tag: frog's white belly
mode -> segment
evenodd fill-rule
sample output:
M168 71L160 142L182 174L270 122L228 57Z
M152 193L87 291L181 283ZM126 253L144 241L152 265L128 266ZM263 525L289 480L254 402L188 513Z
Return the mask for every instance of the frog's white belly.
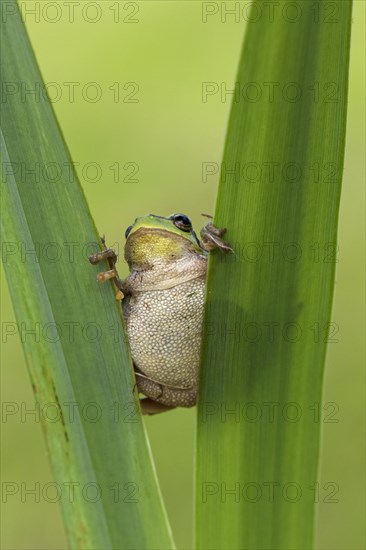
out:
M123 300L123 309L133 362L138 369L149 378L166 385L178 388L196 388L198 383L205 290L205 277L200 277L177 285L170 289L138 292L128 296Z

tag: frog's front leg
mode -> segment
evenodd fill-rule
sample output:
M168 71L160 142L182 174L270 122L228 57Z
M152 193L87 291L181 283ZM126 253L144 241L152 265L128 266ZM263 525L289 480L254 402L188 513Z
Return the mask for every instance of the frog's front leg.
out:
M137 371L135 371L137 387L139 392L144 394L149 399L141 399L140 402L143 414L154 414L173 409L177 407L191 407L195 405L197 400L197 388L177 388L163 385L149 378Z
M201 238L201 245L205 250L210 251L217 248L225 252L233 251L229 243L222 239L226 232L226 228L218 228L211 222L203 227L200 234Z
M103 261L107 260L110 268L110 270L98 273L97 276L97 280L100 282L104 282L108 280L112 279L116 290L116 299L122 300L124 296L124 288L123 281L119 278L118 273L116 268L117 256L114 250L107 248L105 244L105 237L101 237L102 247L102 251L89 256L89 262L95 265Z

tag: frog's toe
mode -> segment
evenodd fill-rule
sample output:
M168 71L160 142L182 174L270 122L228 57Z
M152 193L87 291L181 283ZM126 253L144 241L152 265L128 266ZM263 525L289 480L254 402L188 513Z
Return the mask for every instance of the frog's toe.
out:
M207 233L220 237L224 236L227 230L226 228L221 228L217 227L211 222L207 224L206 225L204 229L205 229L205 233Z
M226 232L226 228L218 228L211 223L209 223L202 229L201 234L201 244L205 250L209 251L213 250L217 248L225 252L233 251L233 250L229 243L222 239L223 236Z

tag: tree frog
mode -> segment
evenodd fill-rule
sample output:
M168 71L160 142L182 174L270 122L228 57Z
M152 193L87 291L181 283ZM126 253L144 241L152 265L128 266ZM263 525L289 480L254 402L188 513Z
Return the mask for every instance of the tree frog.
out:
M219 229L209 222L201 231L199 240L188 217L180 213L165 217L150 214L136 219L134 223L126 229L124 255L130 270L129 276L124 280L119 279L115 266L117 257L114 251L106 248L103 240L104 251L90 256L89 261L94 264L107 259L111 270L97 274L98 281L113 280L117 289L117 298L123 298L122 306L135 372L138 391L146 397L140 400L143 414L153 414L178 407L190 407L196 404L198 385L208 252L216 248L226 252L232 250L228 243L222 239L227 229Z

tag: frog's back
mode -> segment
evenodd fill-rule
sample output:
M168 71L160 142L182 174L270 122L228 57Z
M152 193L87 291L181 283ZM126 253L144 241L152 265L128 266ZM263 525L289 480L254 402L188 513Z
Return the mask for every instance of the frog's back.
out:
M198 384L198 379L202 333L202 328L205 292L205 275L179 284L169 289L136 292L126 297L123 302L123 309L132 356L135 366L142 373L147 377L164 385L179 388L196 388Z

